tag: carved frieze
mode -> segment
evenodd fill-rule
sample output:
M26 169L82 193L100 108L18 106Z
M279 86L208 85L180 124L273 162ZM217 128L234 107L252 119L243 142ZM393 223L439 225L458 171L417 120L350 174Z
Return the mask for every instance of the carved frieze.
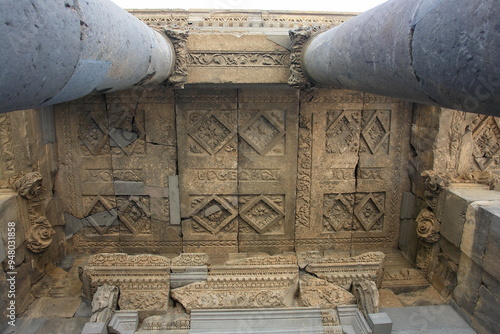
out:
M291 43L290 65L290 76L288 80L288 85L301 89L310 88L313 84L308 80L303 71L301 63L302 53L304 47L307 42L311 37L313 35L319 31L319 27L303 27L288 31L292 44Z
M7 114L0 114L0 160L1 158L0 169L1 173L0 176L0 180L3 180L5 183L15 172L15 168L14 164L15 154L14 145L12 139L12 130L11 117Z
M355 304L355 299L354 295L338 285L334 284L322 279L317 278L308 274L304 274L300 276L299 288L300 294L299 292L301 304L306 307L317 306L324 308L334 308L338 305Z
M148 314L148 311L166 311L168 307L169 290L170 280L170 261L168 258L156 255L147 254L135 255L129 255L122 253L103 253L92 255L82 270L83 292L89 298L91 299L98 287L105 284L116 285L120 290L119 306L121 310L139 310L143 315Z
M224 265L212 266L206 282L193 283L170 291L173 298L180 302L189 313L193 309L218 308L230 308L289 307L293 305L294 296L298 286L298 268L295 256L262 256L226 262Z
M214 67L286 67L290 66L290 57L288 52L251 52L247 51L235 52L218 52L208 51L204 52L198 51L189 52L188 61L188 66L195 67L201 66Z
M202 266L206 266L210 264L209 256L205 253L183 253L176 257L171 260L171 267L172 271L178 272L179 270L183 271L187 267Z
M383 276L383 266L385 259L385 254L381 252L370 252L357 256L344 258L324 257L308 264L305 270L315 275L332 283L337 284L346 289L350 289L351 284L355 281L360 279L369 280L375 282L377 286L380 286Z

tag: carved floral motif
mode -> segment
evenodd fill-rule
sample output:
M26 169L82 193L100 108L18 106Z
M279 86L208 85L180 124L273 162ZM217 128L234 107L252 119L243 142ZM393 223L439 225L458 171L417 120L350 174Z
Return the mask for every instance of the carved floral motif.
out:
M168 82L176 88L184 88L184 85L187 80L188 70L188 66L189 58L186 44L188 39L189 31L183 28L178 27L176 24L172 26L163 28L166 35L167 35L174 46L175 52L175 68L173 72L168 79Z
M56 233L46 217L43 216L33 221L28 233L28 237L27 241L26 246L29 250L35 253L40 253L44 251L49 247L52 242L52 235Z
M439 232L440 228L440 224L435 216L433 212L425 208L420 213L416 219L417 225L417 235L423 240L429 243L434 243L440 240L440 236Z
M287 67L290 65L289 54L288 52L271 52L273 53L249 52L226 53L220 52L216 53L212 52L190 52L189 55L188 62L189 66L229 67L233 66L244 67L256 67L260 66L267 67Z

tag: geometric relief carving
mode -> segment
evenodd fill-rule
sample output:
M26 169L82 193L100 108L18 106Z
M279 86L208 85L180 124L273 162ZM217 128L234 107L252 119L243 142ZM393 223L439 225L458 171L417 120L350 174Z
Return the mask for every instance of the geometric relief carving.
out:
M101 150L109 143L108 134L107 128L98 116L94 116L93 112L89 112L83 121L80 125L78 129L78 136L81 140L87 149L95 156L101 154Z
M334 232L364 229L365 231L382 230L383 221L384 219L385 193L353 193L337 194L324 194L323 205L323 228L324 232Z
M327 112L326 141L326 152L333 154L341 154L346 152L357 153L359 148L360 125L361 113L359 110L332 110Z
M135 234L142 233L147 233L150 227L150 220L148 219L151 215L149 208L149 201L147 196L132 196L128 197L119 196L117 198L118 216L123 223L131 233Z
M116 221L117 217L116 211L108 200L100 196L97 196L92 199L91 203L87 207L87 209L84 215L89 223L93 226L100 235L107 233L111 225Z
M262 195L260 195L250 200L244 205L240 211L240 217L259 233L262 234L269 231L273 227L275 227L284 216L284 214L280 208L270 199Z
M360 151L367 152L366 146L373 155L380 151L384 152L388 152L389 143L388 139L390 132L390 110L363 110L363 128L361 132L362 137L367 145Z
M284 134L284 130L277 120L277 116L273 117L266 112L261 111L250 120L240 131L240 136L253 148L261 155L265 155L269 151L275 146ZM281 112L275 111L271 111L272 115L278 114Z
M214 235L230 224L237 215L237 210L223 198L216 195L213 195L204 199L195 207L191 216L197 223Z
M500 128L498 124L498 120L494 117L486 117L473 131L472 136L474 145L473 156L478 165L481 170L485 170L494 162L498 163L500 147ZM478 120L483 117L478 116Z
M210 111L210 112L203 116L196 112L191 113L190 122L193 122L188 133L189 133L190 137L194 139L196 143L203 147L209 154L213 155L216 153L230 141L235 134L232 130L235 126L235 118L227 113ZM198 153L192 148L193 153Z
M323 224L324 230L337 232L343 230L350 230L352 226L352 216L354 200L354 194L324 194L323 209Z

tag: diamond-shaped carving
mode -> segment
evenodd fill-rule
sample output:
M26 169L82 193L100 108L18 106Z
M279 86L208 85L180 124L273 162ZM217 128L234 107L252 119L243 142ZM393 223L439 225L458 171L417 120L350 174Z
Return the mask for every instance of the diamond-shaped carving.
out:
M265 154L275 146L277 142L284 134L284 132L278 122L272 117L267 116L265 112L260 112L249 121L245 127L240 132L241 137L253 148L261 155Z
M476 161L481 170L485 170L494 161L494 157L497 156L500 150L500 128L494 117L487 117L474 131L472 135L474 143L474 149L473 154Z
M191 137L209 153L212 155L216 153L234 136L234 132L230 130L231 126L225 123L215 116L213 112L210 112L193 124L193 127L189 133Z
M145 226L148 221L147 217L150 215L149 212L142 202L140 202L139 198L135 196L131 196L128 200L124 200L118 209L118 216L124 224L133 234L137 234L143 230Z
M94 156L99 155L104 146L109 143L108 137L108 133L106 127L100 122L98 118L93 117L92 113L89 113L83 122L80 126L78 130L78 136L82 141L87 148Z
M84 215L89 223L95 228L98 233L102 235L106 233L111 225L114 223L117 218L116 210L111 206L109 202L100 196L96 196L92 201L88 207Z
M389 132L384 125L380 117L380 111L377 110L372 116L364 128L362 132L363 137L366 143L372 154L377 153L380 148L385 142L389 136Z
M214 235L231 222L237 215L237 211L225 200L217 196L213 195L200 203L195 209L192 215L193 219Z
M359 117L359 111L351 111L352 116L346 113L346 111L342 111L340 115L329 126L326 131L326 153L341 154L347 152L357 153L359 148L359 135L360 131L356 117ZM334 114L333 112L329 112L329 116ZM352 117L351 120L348 116Z
M374 198L372 194L369 194L362 199L356 206L354 210L355 215L366 231L369 231L373 226L383 215L383 209L379 208L377 202Z
M284 216L284 213L271 201L264 196L260 196L249 201L245 207L241 210L240 214L241 218L251 225L255 230L261 234L266 232L269 229Z
M325 194L324 205L324 211L323 216L325 221L337 232L343 230L346 224L351 225L352 219L352 207L350 203L344 196L340 195L335 196L335 194Z

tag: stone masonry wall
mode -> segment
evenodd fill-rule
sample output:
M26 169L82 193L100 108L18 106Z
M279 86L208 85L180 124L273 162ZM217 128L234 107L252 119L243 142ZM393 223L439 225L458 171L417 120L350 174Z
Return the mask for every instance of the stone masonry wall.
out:
M414 156L410 165L410 176L412 180L412 192L404 195L401 220L400 247L405 255L425 274L431 283L468 321L478 333L495 333L500 301L500 273L493 254L498 254L500 217L500 192L496 191L497 187L500 155L499 148L500 136L499 119L445 109L415 105L412 129L412 142ZM422 175L427 169L432 171Z

